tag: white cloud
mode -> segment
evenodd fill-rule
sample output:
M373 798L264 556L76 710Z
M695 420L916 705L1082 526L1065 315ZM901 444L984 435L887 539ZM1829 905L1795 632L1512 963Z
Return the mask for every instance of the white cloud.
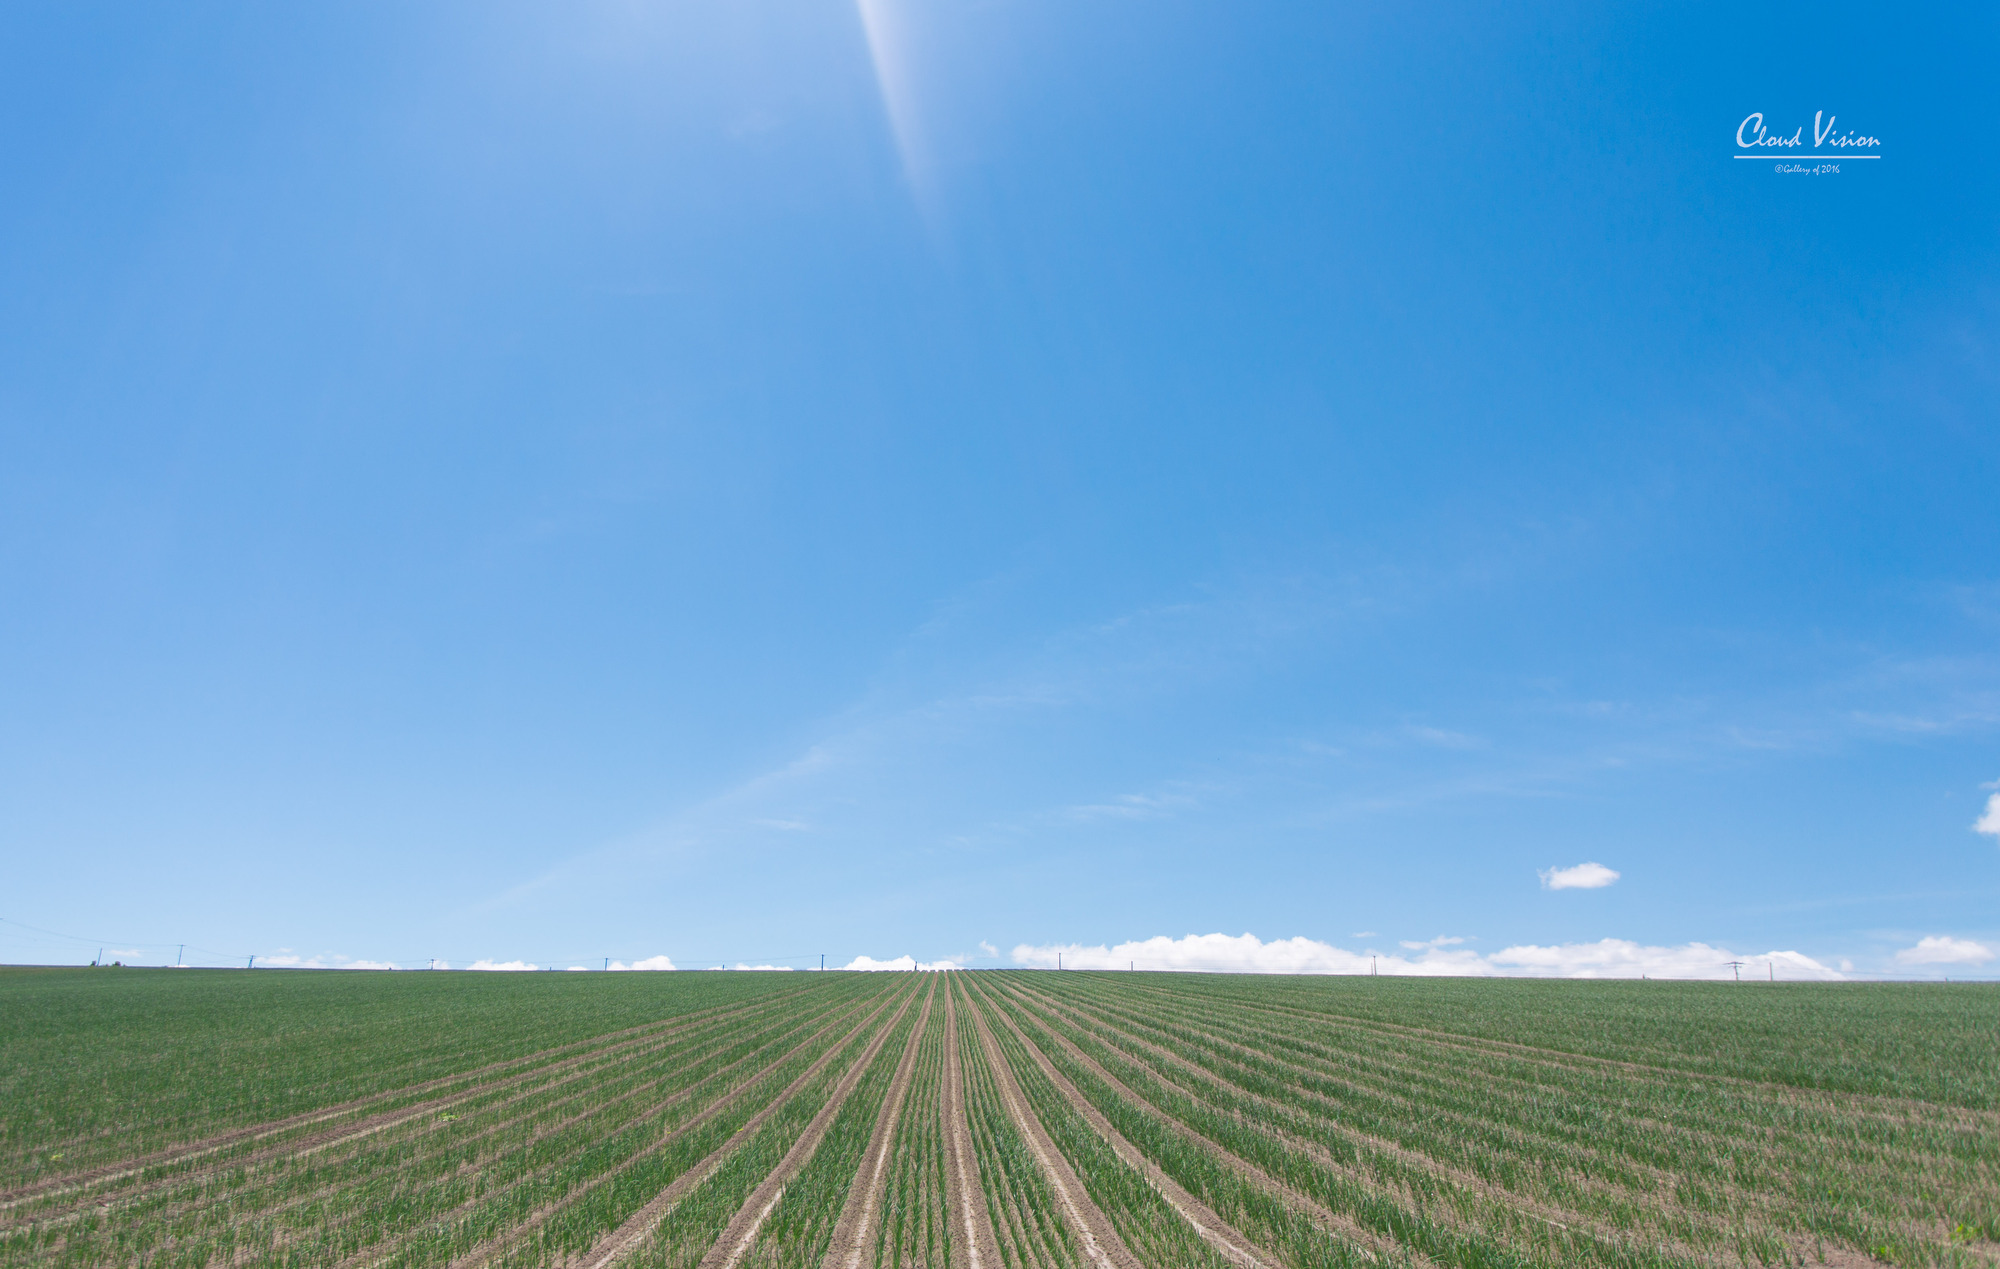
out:
M392 970L400 968L396 963L351 957L339 954L317 954L303 957L289 949L280 949L277 954L257 956L256 960L259 967L321 969Z
M1377 932L1373 931L1366 931L1362 932L1356 932L1351 935L1352 938L1363 939L1377 937Z
M1731 977L1728 961L1743 960L1753 973L1769 961L1785 978L1840 979L1841 973L1796 951L1772 951L1752 958L1697 942L1674 947L1645 946L1622 939L1549 946L1525 945L1506 948L1487 956L1450 945L1464 940L1447 938L1409 946L1421 955L1369 956L1303 937L1264 942L1253 935L1230 936L1218 933L1176 939L1163 936L1115 945L1019 945L1012 950L1015 964L1044 968L1064 968L1123 971L1131 966L1152 970L1293 974L1353 974L1602 978L1657 977L1725 979Z
M612 961L607 968L612 971L673 971L676 967L666 955L662 954L633 962L629 965L620 961Z
M1566 868L1553 868L1542 870L1538 873L1545 888L1554 890L1571 889L1594 889L1606 887L1620 879L1621 873L1593 861Z
M565 972L587 972L586 967L582 966L569 966Z
M793 972L793 967L766 964L753 966L746 963L738 963L732 968L737 971L776 972Z
M506 971L513 972L538 970L538 966L518 960L498 962L488 959L479 959L466 968L475 971Z
M1725 979L1735 975L1728 962L1743 961L1742 971L1760 978L1782 970L1777 976L1790 979L1839 980L1843 973L1793 950L1774 950L1759 954L1739 954L1698 942L1671 947L1647 946L1628 940L1607 938L1597 942L1545 946L1525 945L1503 949L1487 959L1502 972L1534 976L1588 978L1627 978L1641 975L1665 978Z
M1973 826L1975 832L1992 835L2000 840L2000 792L1995 792L1989 796L1983 813Z
M913 957L906 955L887 961L879 961L864 955L857 957L847 965L838 967L843 970L872 972L887 971L933 971L959 969L958 964L950 959L926 963L916 961Z
M994 945L984 940L980 940L977 945L987 957L998 957L1000 953L998 948Z
M1974 941L1943 936L1928 936L1920 939L1914 946L1897 951L1893 959L1901 965L1979 965L1995 959L1996 953L1987 947Z
M1468 940L1463 937L1453 936L1440 936L1431 940L1422 942L1408 941L1402 941L1399 945L1406 949L1420 951L1462 944Z

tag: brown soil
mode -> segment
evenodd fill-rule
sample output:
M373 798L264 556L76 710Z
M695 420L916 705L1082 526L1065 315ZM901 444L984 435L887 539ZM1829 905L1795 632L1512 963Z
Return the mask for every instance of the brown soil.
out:
M951 1156L947 1170L947 1218L954 1230L963 1226L964 1240L953 1239L950 1269L1002 1269L1003 1263L983 1190L976 1174L977 1166L966 1115L963 1074L958 1046L955 999L961 989L954 980L946 980L945 1097L946 1135Z
M1063 1211L1088 1259L1101 1269L1145 1269L1118 1235L1030 1108L987 1023L983 1008L971 1003L970 1010L1002 1100L1021 1135L1035 1155L1048 1181L1062 1203Z
M897 1123L911 1083L919 1049L930 1019L938 982L933 979L926 995L925 1002L881 1110L868 1147L850 1189L823 1262L823 1269L859 1269L875 1211L879 1208L886 1184L887 1165Z

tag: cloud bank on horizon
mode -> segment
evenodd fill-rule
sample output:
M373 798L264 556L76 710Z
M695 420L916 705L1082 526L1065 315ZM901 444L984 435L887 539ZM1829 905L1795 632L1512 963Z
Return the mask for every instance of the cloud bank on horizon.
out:
M1898 951L1893 958L1901 966L1979 966L1994 960L1999 954L1979 942L1945 936L1927 936L1911 947Z
M1666 948L1611 937L1588 943L1512 946L1487 955L1462 947L1463 939L1443 937L1424 943L1402 943L1411 954L1356 952L1302 936L1265 942L1249 932L1237 937L1219 933L1171 938L1162 936L1114 945L1016 945L1013 960L1026 967L1096 970L1148 969L1154 971L1422 976L1589 978L1730 978L1732 960L1762 969L1767 962L1780 977L1838 982L1847 974L1799 952L1781 949L1747 956L1697 941Z

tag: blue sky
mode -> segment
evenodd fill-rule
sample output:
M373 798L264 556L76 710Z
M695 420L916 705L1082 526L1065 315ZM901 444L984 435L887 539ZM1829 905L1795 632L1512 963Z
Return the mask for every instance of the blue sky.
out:
M0 24L0 841L6 862L0 960L89 960L101 939L140 960L258 954L278 962L762 963L1135 961L1251 967L1702 973L1771 952L1798 974L2000 973L2000 811L1975 832L2000 776L2000 170L1982 148L2000 105L2000 20L1969 5L1920 14L1835 6L1068 5L1032 0L481 4L18 4ZM1811 146L1815 111L1882 145L1821 175L1733 157L1750 113ZM1585 862L1618 875L1606 885L1550 884Z

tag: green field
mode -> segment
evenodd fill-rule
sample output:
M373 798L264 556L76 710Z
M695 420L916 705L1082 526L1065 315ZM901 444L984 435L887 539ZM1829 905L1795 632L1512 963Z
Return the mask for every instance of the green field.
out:
M0 1265L622 1266L976 1269L1389 1266L2000 1265L2000 985L1607 983L1006 972L935 974L504 974L98 970L0 970Z

